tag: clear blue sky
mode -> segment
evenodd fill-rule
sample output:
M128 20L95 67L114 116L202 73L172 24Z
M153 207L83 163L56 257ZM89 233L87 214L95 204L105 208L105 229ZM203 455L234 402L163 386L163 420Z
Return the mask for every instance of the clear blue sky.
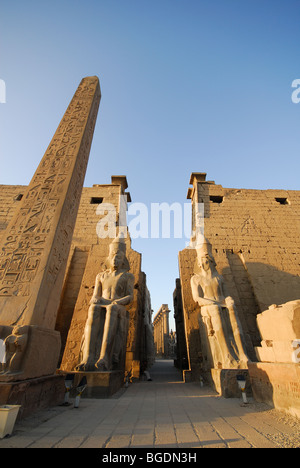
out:
M127 174L132 201L149 204L153 202L185 203L191 172L207 172L208 178L226 187L299 189L300 105L291 101L291 82L300 77L299 45L300 41L300 1L292 0L68 0L38 1L0 0L0 78L6 82L6 104L0 104L0 184L28 184L55 131L60 120L82 77L96 74L100 80L102 98L85 183L85 187L97 183L110 183L111 174ZM178 271L178 251L184 249L186 239L135 239L131 246L143 254L143 269L147 275L154 313L165 302L173 309L172 296Z

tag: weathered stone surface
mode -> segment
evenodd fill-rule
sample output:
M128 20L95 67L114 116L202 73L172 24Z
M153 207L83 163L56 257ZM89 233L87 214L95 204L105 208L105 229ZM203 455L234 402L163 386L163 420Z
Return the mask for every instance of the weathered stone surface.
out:
M44 374L43 367L48 370L48 363L41 363L38 355L46 357L42 349L47 349L57 334L54 330L63 282L87 164L100 100L100 89L98 77L89 77L82 80L66 112L29 185L22 195L15 198L19 202L0 240L0 312L1 338L5 340L7 351L10 355L10 366L5 369L0 378L6 380L16 374L18 379L34 377ZM50 338L40 341L41 352L32 354L31 349L36 349L34 342L37 328ZM22 355L18 346L20 338L27 345L22 347ZM53 369L54 353L50 353L51 364L49 368ZM55 354L57 360L60 344L60 339ZM31 331L25 327L33 327ZM17 369L16 360L20 365Z
M108 254L110 239L102 241L101 245L92 245L89 254L76 303L71 322L61 366L60 369L68 372L74 370L79 361L81 339L84 331L84 327L87 319L89 304L93 293L95 278L99 271L104 270ZM139 314L138 301L138 291L135 287L133 301L127 308L129 315L129 326L127 342L127 351L134 360L135 352L135 348L138 343L137 335L139 327L137 323ZM130 266L130 271L134 276L135 285L139 284L140 270L140 254L134 251L130 247L130 240L128 237L127 242L128 259Z
M120 218L120 200L124 197L128 201L132 197L124 191L128 187L126 176L112 176L112 184L96 184L92 187L84 187L78 213L64 284L63 292L56 325L62 336L62 352L60 360L60 368L70 372L78 362L80 343L88 312L89 302L92 297L96 274L103 268L107 258L111 239L99 237L98 225L102 224L108 209L114 211L116 216L116 226L118 231ZM139 378L141 372L149 367L153 361L151 342L149 348L149 313L151 319L151 299L146 284L146 275L141 269L142 255L131 248L130 233L128 233L127 242L127 253L130 266L130 271L134 276L134 295L132 303L128 306L129 320L125 369L133 378ZM151 356L147 355L150 349ZM153 344L153 334L151 340Z
M248 366L253 395L256 401L268 403L270 405L280 410L282 410L294 416L300 417L300 368L299 364L260 362L255 363L250 363Z
M191 187L188 191L188 197L192 202L193 221L192 226L196 225L197 204L204 204L204 234L211 244L218 271L223 277L228 291L236 304L246 341L247 353L253 362L257 359L254 348L260 345L261 339L255 317L274 303L280 304L299 299L300 283L300 267L298 259L300 255L300 191L231 189L217 185L212 181L207 181L205 173L192 173L190 181ZM185 249L179 253L179 267L186 341L189 365L197 381L202 371L211 367L211 356L205 352L207 346L206 337L198 323L197 304L193 303L190 282L197 253L192 249Z
M188 366L187 352L186 347L185 330L183 309L182 302L182 298L180 280L178 277L175 282L175 288L173 294L174 315L176 327L177 349L177 357L175 360L175 366L184 371Z
M3 325L21 324L42 326L46 328L54 329L58 305L77 212L100 99L100 90L98 77L83 78L50 144L20 202L1 239L0 250L0 322Z
M262 190L227 188L217 185L213 181L200 180L196 175L192 175L191 180L193 188L192 204L199 203L204 203L204 223L205 235L213 246L213 253L220 272L224 276L233 296L237 297L244 311L245 321L253 339L259 339L259 334L255 334L256 320L256 314L262 312L273 304L280 304L290 301L299 299L300 281L300 266L298 260L300 253L299 233L300 229L300 192L291 190ZM258 308L255 315L255 304Z
M52 375L48 376L7 383L0 382L0 405L5 404L17 404L21 405L18 415L18 420L26 417L32 413L49 407L58 405L63 403L65 392L65 376Z
M295 363L300 363L300 351L297 351L300 345L300 300L298 301L291 301L285 304L279 306L273 305L267 310L257 316L258 327L262 338L261 346L255 348L258 360L264 362Z
M126 244L124 238L117 238L113 239L109 246L109 252L106 262L105 269L101 269L96 276L95 284L93 294L89 304L88 314L81 342L80 359L76 367L76 371L105 371L120 370L124 369L128 327L128 313L125 306L129 305L133 301L134 277L129 271L130 267L126 254Z
M124 372L120 370L118 371L96 372L74 372L73 388L70 393L71 398L76 396L76 387L79 385L82 378L85 377L88 384L82 394L82 398L108 398L115 394L123 386L124 380Z
M142 301L143 307L143 314L142 331L144 334L144 338L142 341L141 366L140 370L143 372L148 369L154 364L155 360L154 332L153 330L152 317L151 298L150 293L146 285L146 277L144 273L144 279L143 283L144 289L144 300Z
M243 332L233 298L229 295L223 277L216 271L216 264L212 252L212 246L206 239L202 239L202 243L196 248L197 256L197 261L194 267L194 273L191 279L191 288L194 301L197 302L201 312L198 317L199 323L204 327L212 358L212 363L215 369L221 369L246 368L249 359L246 353L245 341Z
M282 341L294 340L300 338L300 300L295 301L291 301L285 304L269 306L269 309L257 315L257 322L260 333L263 340Z
M196 258L196 253L195 249L185 249L179 252L179 268L182 297L183 312L188 364L189 369L191 370L193 375L189 375L189 379L193 379L199 381L202 369L207 370L212 367L212 357L204 352L210 348L207 346L203 347L202 342L206 343L206 336L203 330L199 327L199 323L198 319L199 315L199 309L197 303L193 300L190 281L193 274L193 269Z
M241 390L238 385L237 380L237 375L243 375L246 381L246 392L248 396L252 396L252 393L248 369L211 369L211 382L216 391L225 398L241 398Z
M9 359L11 358L15 361L19 352L19 341L20 337L12 332L11 336L15 342L13 346L12 352L6 352L6 362L2 367L3 373L0 374L0 380L3 382L9 382L17 380L22 380L50 375L54 374L57 368L61 341L59 332L36 326L29 326L27 331L28 337L28 342L24 351L22 349L21 362L20 361L21 367L14 368L9 365Z

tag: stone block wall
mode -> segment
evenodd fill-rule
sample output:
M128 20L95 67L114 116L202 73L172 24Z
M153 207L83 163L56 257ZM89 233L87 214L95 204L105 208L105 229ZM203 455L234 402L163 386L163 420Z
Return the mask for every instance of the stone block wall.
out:
M62 363L64 369L71 370L77 363L81 338L88 308L88 301L93 289L97 270L107 258L110 239L99 238L97 234L97 223L106 215L108 211L97 212L98 207L102 207L106 204L110 204L116 212L116 228L119 224L120 204L120 196L125 195L130 202L130 194L126 193L127 183L125 176L112 176L112 184L96 184L91 187L83 188L72 241L56 323L56 330L60 332L62 343L59 364ZM126 361L126 370L133 369L134 377L139 377L141 369L141 359L145 362L147 358L144 351L146 347L145 341L146 337L143 318L146 296L146 276L141 269L141 254L131 249L130 240L128 236L128 257L132 272L135 277L134 301L128 308L130 321L127 344ZM25 192L26 186L0 185L0 239Z
M227 188L217 185L212 181L206 181L206 174L194 172L191 176L188 197L192 203L194 219L197 203L204 203L204 234L211 244L218 271L224 277L229 294L234 298L247 341L247 349L251 359L256 360L254 347L260 345L261 339L255 317L273 304L280 304L300 298L300 191L270 190L258 190ZM208 357L203 354L205 337L201 336L198 322L199 308L194 302L191 295L190 282L196 258L195 250L187 248L179 253L179 265L187 344L190 364L199 373Z
M198 192L198 203L203 202L205 207L205 216L204 223L205 235L213 245L215 259L222 274L230 277L238 290L240 302L249 303L250 296L246 278L255 293L255 298L260 312L264 311L273 303L280 304L299 298L300 274L300 242L299 238L300 228L300 191L266 190L230 189L210 183L197 183L196 188Z
M287 412L295 416L300 417L300 300L291 302L277 306L273 305L267 310L257 316L257 323L262 339L261 346L255 348L257 356L259 362L254 362L249 364L249 373L254 397L258 401L266 402L276 408Z
M185 329L183 309L182 302L182 295L181 290L180 279L176 277L175 284L175 288L173 293L173 297L174 315L176 327L177 343L175 366L181 370L185 370L188 366L188 362L186 345L185 334Z

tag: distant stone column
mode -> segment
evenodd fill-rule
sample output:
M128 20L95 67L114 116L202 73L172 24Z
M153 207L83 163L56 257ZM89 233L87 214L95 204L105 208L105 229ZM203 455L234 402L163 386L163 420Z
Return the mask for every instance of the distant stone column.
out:
M82 190L97 115L101 96L98 77L87 77L82 80L61 121L20 203L19 207L1 239L0 246L0 339L5 340L6 352L6 362L0 376L0 381L17 380L52 374L55 370L59 354L60 342L59 333L54 330L66 266Z
M168 347L169 339L169 315L170 311L167 304L162 304L159 310L155 316L153 320L154 332L154 341L156 350L156 354L159 356L168 357L169 353L169 345Z

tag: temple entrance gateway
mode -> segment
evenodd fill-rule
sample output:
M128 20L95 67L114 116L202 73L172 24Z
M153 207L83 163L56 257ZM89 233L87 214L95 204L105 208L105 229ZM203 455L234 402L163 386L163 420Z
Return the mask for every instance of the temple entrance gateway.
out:
M182 371L185 382L212 384L219 393L227 397L240 395L235 378L242 375L252 387L257 399L264 399L295 414L299 414L299 302L300 280L299 191L226 189L206 179L206 173L192 173L187 198L191 200L191 242L179 255L179 276L174 294L176 333L168 329L169 306L164 303L152 321L151 296L142 267L142 255L133 249L125 215L131 200L125 175L112 175L110 184L99 184L82 188L101 96L98 77L87 77L81 81L28 187L0 186L0 404L22 403L21 417L44 405L57 402L64 393L64 377L73 372L75 385L85 376L88 382L87 397L111 397L127 382L135 382L152 369L155 353L168 359L156 362L153 371L161 380L180 375L169 360L171 347L177 349L176 367ZM150 207L155 221L151 227L151 237L170 237L170 213L176 214L175 238L178 234L186 211L179 202L169 205L163 203ZM158 221L160 212L164 212L168 222L163 223L161 234ZM285 374L284 384L278 379L279 369ZM28 407L28 401L37 401L35 408Z

